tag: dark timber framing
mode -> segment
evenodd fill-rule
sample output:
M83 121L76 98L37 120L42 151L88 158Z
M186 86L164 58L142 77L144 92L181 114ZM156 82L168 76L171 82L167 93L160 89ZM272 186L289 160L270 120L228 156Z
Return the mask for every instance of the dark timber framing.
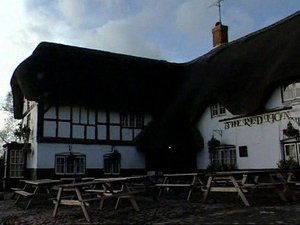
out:
M121 121L122 113L117 112L117 121L112 122L111 117L111 112L107 110L102 110L92 109L81 107L77 107L67 106L69 111L68 116L61 118L60 109L60 105L48 105L38 104L38 122L37 141L40 143L56 143L79 144L99 144L122 145L134 146L135 144L134 140L137 133L141 131L144 127L144 121L145 121L143 113L128 113L128 115L134 115L135 119L139 116L142 124L142 126L123 126ZM55 131L53 137L44 136L44 126L45 121L47 121L55 123ZM62 137L59 133L61 124L60 123L69 123L69 136ZM74 137L74 126L77 126L83 128L83 133L82 138ZM114 128L119 131L118 135L113 140L111 133ZM131 134L131 138L128 138L128 140L124 139L124 132L130 130ZM105 129L106 133L102 138L99 138L100 130L99 126L103 126L102 133ZM45 117L45 115L52 107L54 110L53 115L49 117ZM94 130L94 136L90 138L88 134L93 134L87 131L89 128ZM107 117L100 121L99 112L101 112ZM78 117L75 116L75 110L79 110L77 111Z

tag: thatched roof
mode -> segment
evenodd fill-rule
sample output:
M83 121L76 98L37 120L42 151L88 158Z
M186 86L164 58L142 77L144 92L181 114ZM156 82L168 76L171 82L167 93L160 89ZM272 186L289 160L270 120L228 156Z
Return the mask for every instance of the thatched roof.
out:
M23 96L28 99L39 102L55 102L69 104L81 104L118 110L137 110L154 112L155 118L138 139L138 145L142 148L151 146L156 148L166 145L185 145L189 143L191 147L201 145L201 137L196 127L196 123L204 109L213 102L221 101L232 114L248 114L262 110L265 103L274 89L283 83L292 81L300 78L300 68L299 64L300 56L300 11L289 17L261 30L215 49L205 55L187 63L178 64L80 48L50 43L41 43L36 49L33 54L17 67L11 81L14 97L15 118L21 118Z
M74 105L83 105L110 109L121 110L161 111L161 107L166 108L166 102L175 97L180 85L183 83L184 74L181 65L167 62L107 52L76 47L53 43L43 42L39 44L30 57L25 60L16 68L11 81L14 99L14 113L16 118L22 118L23 97L31 101L69 104Z

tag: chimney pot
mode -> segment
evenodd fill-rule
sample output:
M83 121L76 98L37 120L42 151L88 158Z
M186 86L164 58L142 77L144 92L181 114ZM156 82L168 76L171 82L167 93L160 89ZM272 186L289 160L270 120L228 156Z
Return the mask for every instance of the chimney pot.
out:
M224 25L223 26L221 22L217 22L212 30L213 38L213 47L217 47L225 43L228 43L228 26Z

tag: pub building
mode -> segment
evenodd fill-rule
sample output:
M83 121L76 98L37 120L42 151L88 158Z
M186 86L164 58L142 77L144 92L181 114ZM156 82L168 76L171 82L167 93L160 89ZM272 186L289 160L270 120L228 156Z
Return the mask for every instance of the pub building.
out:
M228 43L227 27L218 21L213 31L214 48L206 54L187 63L175 63L65 45L55 43L43 42L38 45L31 55L16 68L11 79L15 118L21 120L28 139L19 144L13 143L6 145L6 179L20 179L25 177L33 179L72 176L107 176L137 174L142 174L150 171L181 172L200 170L215 166L225 169L276 169L278 161L292 159L299 163L300 151L299 129L300 113L300 28L300 11L272 25Z

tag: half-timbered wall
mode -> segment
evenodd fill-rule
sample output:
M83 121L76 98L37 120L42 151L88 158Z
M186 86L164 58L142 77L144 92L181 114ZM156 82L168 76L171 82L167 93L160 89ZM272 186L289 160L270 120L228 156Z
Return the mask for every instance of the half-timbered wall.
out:
M116 149L121 155L120 164L121 172L134 170L136 172L145 170L144 154L136 150L133 140L150 121L152 116L146 114L138 117L133 114L122 114L118 112L111 112L104 110L89 109L81 107L57 106L47 106L33 102L24 101L24 105L22 125L30 127L31 131L29 139L32 151L27 153L27 163L26 167L33 179L43 171L47 171L53 175L55 172L55 156L58 154L65 154L70 151L84 155L86 162L86 172L103 170L103 155L110 153ZM139 120L139 125L135 126Z
M59 140L67 139L80 141L81 140L89 142L102 143L109 141L133 142L135 138L147 124L151 119L150 115L146 115L142 114L143 121L142 126L127 126L121 120L123 113L101 110L89 109L82 107L56 106L49 106L45 105L42 110L43 110L42 115L43 121L42 128L43 126L41 137L56 140L61 139ZM130 114L136 117L137 114Z

